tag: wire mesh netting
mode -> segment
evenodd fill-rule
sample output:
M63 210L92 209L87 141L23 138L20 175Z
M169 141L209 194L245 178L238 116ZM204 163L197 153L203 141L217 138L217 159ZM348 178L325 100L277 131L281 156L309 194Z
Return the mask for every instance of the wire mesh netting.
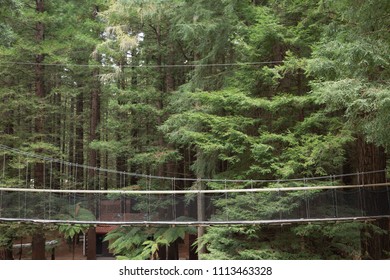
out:
M376 207L368 207L368 203L381 200L380 198L387 197L388 189L378 190L369 190L365 188L357 187L352 189L340 189L273 191L245 192L197 193L160 193L156 194L145 191L145 193L119 193L110 191L99 193L91 192L85 193L74 191L70 192L54 190L47 192L29 189L9 190L1 189L0 194L0 218L6 218L18 220L31 220L101 222L105 223L116 222L132 223L140 222L192 222L196 221L209 222L252 221L263 221L270 220L285 221L301 219L322 219L390 215L390 207L387 199L383 201L383 205ZM204 209L197 209L199 199L203 200Z
M246 222L261 223L265 221L273 221L286 222L294 220L329 219L381 216L390 216L390 194L387 170L307 178L298 178L278 180L245 180L186 178L164 177L84 166L21 151L0 145L0 220L38 220L50 222L60 221L94 223L143 223L147 222L188 223L194 222L203 223L215 223ZM374 183L379 178L381 183Z

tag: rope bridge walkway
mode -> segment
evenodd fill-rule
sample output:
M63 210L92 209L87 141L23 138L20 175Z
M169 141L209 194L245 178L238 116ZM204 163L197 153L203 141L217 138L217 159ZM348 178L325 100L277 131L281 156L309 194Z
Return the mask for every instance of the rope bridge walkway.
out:
M163 177L85 166L26 152L0 145L1 166L0 173L0 221L11 221L41 223L98 224L150 226L155 225L195 225L274 224L350 221L362 221L383 218L390 218L390 183L386 182L387 175L386 170L317 177L282 180L237 180ZM373 177L383 178L382 183L369 183Z

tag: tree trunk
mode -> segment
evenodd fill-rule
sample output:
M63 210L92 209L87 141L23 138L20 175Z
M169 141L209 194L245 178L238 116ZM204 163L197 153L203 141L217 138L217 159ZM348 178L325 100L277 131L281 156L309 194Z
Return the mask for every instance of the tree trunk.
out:
M204 193L198 193L197 198L197 220L200 222L205 220L205 198ZM203 247L199 241L203 236L205 232L205 228L202 226L198 226L197 233L198 231L198 237L197 235L198 241L198 259L201 259L201 255L205 253L206 253L206 249L204 245ZM200 186L200 190L204 190L203 182L199 182Z
M91 226L88 231L87 236L88 245L87 250L87 260L96 260L96 228L92 226Z
M100 122L100 85L98 80L99 70L95 69L93 73L94 79L94 86L91 95L91 99L90 122L90 130L89 141L90 143L94 141L99 139L97 130ZM89 148L89 166L94 167L98 167L98 154L96 150ZM89 173L90 183L93 182L92 187L90 184L89 189L95 189L98 187L97 184L96 171L90 168Z
M43 100L45 96L44 83L44 65L42 64L45 57L44 54L35 54L35 94L38 99L38 102L43 105ZM35 132L39 141L43 141L44 127L44 115L42 112L42 108L39 109L38 115L35 119ZM34 169L34 187L42 187L43 185L44 167L42 163L36 163ZM41 44L44 39L44 24L38 20L35 27L35 39L37 44ZM36 0L36 13L44 13L44 0ZM37 150L36 152L38 153L43 151Z
M5 121L4 130L3 128L4 134L12 135L14 132L14 127L13 122L14 118L13 114L13 110L4 110L3 114L2 112L2 117ZM7 97L1 100L5 104L7 104L9 102Z
M362 256L366 259L383 259L388 258L385 251L390 251L390 234L389 236L390 225L388 219L381 219L370 222L362 231ZM383 147L378 147L371 143L367 143L363 137L358 137L357 144L358 155L357 159L359 172L368 172L378 170L384 170L386 167L386 155ZM385 213L389 213L389 203L387 195L383 195L382 188L374 187L372 188L364 189L363 196L363 209L367 216L373 216L382 215ZM373 184L386 182L386 176L385 172L374 172L376 173L360 174L358 184ZM375 231L372 227L377 227L388 232L384 234L381 234Z
M44 100L45 96L44 77L44 68L43 61L46 55L42 54L35 54L35 94L37 98L39 103L43 105ZM42 226L38 226L32 237L32 260L45 260L45 238ZM40 188L44 187L44 167L43 163L36 163L34 169L34 188ZM43 141L44 129L44 119L43 108L40 108L38 115L35 120L35 132L37 136L37 141ZM44 32L45 30L43 22L37 21L35 28L35 39L37 44L41 44L44 40ZM44 13L44 0L36 0L36 13ZM43 152L40 150L35 151L38 153Z
M75 109L74 102L75 104L74 98L70 98L69 126L68 139L69 150L68 151L68 160L71 162L75 162L75 116Z
M84 118L83 120L84 100L83 93L79 93L79 94L76 99L76 124L75 122L76 129L75 150L75 162L80 165L84 165L84 151L83 153L84 145L84 127L83 129ZM77 175L77 182L83 182L84 175L81 171L83 170L78 170Z
M14 260L13 256L13 252L12 245L13 245L12 240L9 245L0 248L0 260Z
M46 259L45 252L45 237L43 231L42 232L43 228L39 229L33 234L32 239L32 259L35 260L44 260Z

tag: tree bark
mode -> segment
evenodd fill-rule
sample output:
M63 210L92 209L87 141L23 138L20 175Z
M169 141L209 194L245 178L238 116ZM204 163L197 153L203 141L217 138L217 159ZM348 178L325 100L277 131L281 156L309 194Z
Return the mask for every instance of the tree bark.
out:
M0 260L14 260L13 255L12 244L13 246L12 242L6 246L0 248Z
M363 228L361 235L362 255L364 259L384 259L389 257L385 254L390 250L390 225L388 219L381 219L372 221ZM357 141L357 147L358 155L357 159L359 172L367 172L379 170L385 170L386 166L386 156L384 148L376 146L372 143L367 143L361 135ZM367 216L373 216L382 215L385 213L389 213L389 202L387 196L382 193L380 188L374 187L372 188L364 189L363 196L363 210ZM374 172L376 173L361 174L359 175L358 184L373 184L386 182L386 176L385 172ZM388 233L381 234L372 229L374 227L378 227Z
M42 64L45 57L45 54L35 54L35 94L38 99L38 102L43 105L43 100L45 96L44 81L44 65ZM35 120L35 131L38 140L42 141L44 132L44 114L42 113L42 109L41 107ZM36 163L34 169L34 183L35 187L42 187L43 183L44 167L42 163ZM41 44L44 40L44 34L45 28L43 22L37 21L35 28L35 39L37 44ZM36 0L36 13L42 13L45 11L44 6L44 0ZM38 153L43 151L37 150Z
M84 130L83 125L84 121L83 116L84 104L84 98L83 93L79 93L77 97L76 98L76 124L75 122L76 129L75 150L75 162L80 165L84 165ZM83 170L78 170L77 175L77 182L83 182L84 175L81 171Z
M198 193L197 198L197 219L200 223L201 222L205 220L205 200L204 193ZM198 237L197 235L198 241L198 259L200 260L202 254L206 253L206 249L204 245L203 247L199 241L203 236L205 232L205 228L202 226L198 226L197 233L198 231ZM199 182L200 186L200 190L204 190L203 182Z
M87 236L88 243L87 252L87 260L96 260L96 228L92 226L91 226L88 231Z
M35 260L44 260L46 259L45 252L45 242L46 240L44 235L42 231L40 230L38 230L33 234L32 239L32 259Z
M90 143L94 141L99 139L97 130L100 122L100 84L98 78L99 70L95 69L93 73L94 83L93 89L91 95L91 99L90 122L90 126L89 141ZM96 150L89 148L89 166L94 167L98 167L98 154ZM95 176L96 176L96 171L92 169L89 169L89 173L90 183L93 182L93 184L89 186L89 189L94 189L98 188Z
M45 57L43 53L35 55L35 94L38 99L38 102L43 105L45 95L44 78L44 65L42 64ZM43 231L42 226L38 226L32 237L32 260L45 260L45 236ZM44 187L44 167L43 163L36 163L34 169L34 188L40 188ZM44 129L44 119L43 108L40 108L38 115L35 120L35 132L39 141L43 141ZM45 28L43 22L37 21L35 28L35 39L37 44L41 44L44 40L44 36ZM45 9L44 6L44 0L36 0L36 13L44 13ZM38 153L43 152L40 150L35 151Z

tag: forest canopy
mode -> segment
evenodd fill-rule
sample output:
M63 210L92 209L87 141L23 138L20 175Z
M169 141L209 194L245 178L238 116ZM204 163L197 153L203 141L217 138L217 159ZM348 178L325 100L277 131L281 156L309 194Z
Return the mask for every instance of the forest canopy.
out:
M0 144L83 165L158 176L214 179L281 180L387 169L390 144L390 66L390 1L322 0L194 0L55 0L0 0ZM359 223L290 226L286 228L270 228L259 226L242 226L211 227L199 234L200 253L204 259L330 259L389 258L389 224L373 223L367 226ZM143 244L152 233L130 228L117 231L107 238L113 242L112 250L125 258L149 258L153 244L168 244L189 233L196 234L193 228L174 233L161 230L154 231L155 243ZM38 237L45 231L41 228L10 230L0 223L0 246L8 246L13 239L25 233ZM265 198L258 201L258 210L273 215L277 211L291 211L288 198L276 207ZM231 196L230 217L246 217L242 207L247 201ZM44 166L37 164L32 172L37 187L44 186ZM118 176L113 176L102 182L101 189L115 189L120 185ZM363 183L384 183L385 176L366 176ZM364 232L376 240L375 245L363 246ZM175 187L182 190L193 187L190 182L178 181ZM145 185L145 180L133 178L126 187ZM169 182L151 186L156 189L169 189ZM339 184L359 184L363 182L341 182ZM213 184L202 187L213 189Z

